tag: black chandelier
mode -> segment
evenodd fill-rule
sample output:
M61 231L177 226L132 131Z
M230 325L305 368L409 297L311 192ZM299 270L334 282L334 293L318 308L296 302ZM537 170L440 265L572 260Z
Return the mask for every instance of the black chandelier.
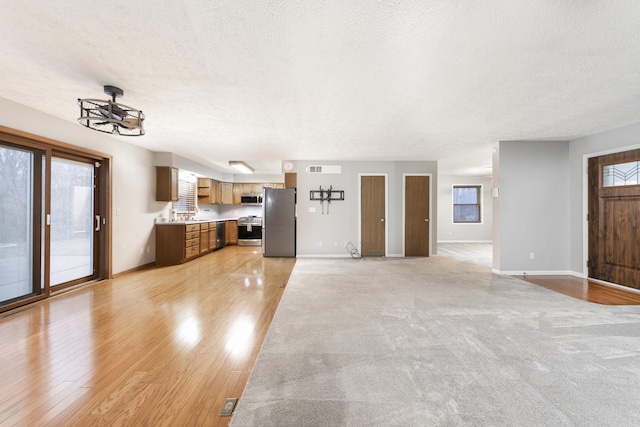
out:
M142 111L116 102L116 98L122 97L124 93L122 89L113 86L105 85L104 90L105 94L110 95L112 100L86 99L78 99L78 104L80 107L80 116L77 122L86 127L102 132L125 136L141 136L145 134L143 124L145 117Z

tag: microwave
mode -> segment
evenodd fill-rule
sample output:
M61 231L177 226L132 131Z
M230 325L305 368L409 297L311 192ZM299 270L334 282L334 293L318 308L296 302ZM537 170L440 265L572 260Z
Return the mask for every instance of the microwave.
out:
M244 205L261 205L262 203L262 194L244 194L242 195L241 196L241 204Z

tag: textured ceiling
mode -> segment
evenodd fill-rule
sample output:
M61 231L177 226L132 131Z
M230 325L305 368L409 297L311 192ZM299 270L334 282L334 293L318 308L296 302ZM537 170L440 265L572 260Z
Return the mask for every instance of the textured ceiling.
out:
M568 139L636 122L640 116L640 1L493 0L486 2L452 1L326 1L180 0L85 2L78 1L0 0L0 54L2 59L0 95L74 123L78 116L77 97L105 98L101 86L112 83L126 91L122 102L145 111L147 135L141 138L119 138L155 151L169 151L212 165L225 166L228 160L245 160L262 173L280 172L280 160L439 160L445 172L485 174L490 162L491 144L500 140Z

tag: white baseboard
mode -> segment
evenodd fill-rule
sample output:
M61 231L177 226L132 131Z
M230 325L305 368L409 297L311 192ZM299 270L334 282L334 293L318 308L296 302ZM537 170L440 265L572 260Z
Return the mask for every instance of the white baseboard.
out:
M339 253L341 254L300 254L296 255L296 258L351 258L351 254L345 254ZM399 257L401 258L405 256L402 254L388 254L384 257L393 258Z
M492 272L499 275L514 276L518 276L527 275L531 276L546 275L574 275L574 272L568 271L500 271L492 268Z
M437 243L485 243L492 243L492 241L490 240L438 240Z
M352 256L349 254L344 254L340 253L342 254L308 254L302 255L300 254L296 255L296 258L349 258Z

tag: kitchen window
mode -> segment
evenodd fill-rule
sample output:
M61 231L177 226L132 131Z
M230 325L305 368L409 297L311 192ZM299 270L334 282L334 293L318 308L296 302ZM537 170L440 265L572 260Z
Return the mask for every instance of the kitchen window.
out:
M189 213L196 212L196 202L197 182L196 178L193 174L180 172L178 186L178 201L173 203L173 208L177 210L178 213Z
M453 223L481 223L481 186L473 185L459 186L454 184L453 189Z

